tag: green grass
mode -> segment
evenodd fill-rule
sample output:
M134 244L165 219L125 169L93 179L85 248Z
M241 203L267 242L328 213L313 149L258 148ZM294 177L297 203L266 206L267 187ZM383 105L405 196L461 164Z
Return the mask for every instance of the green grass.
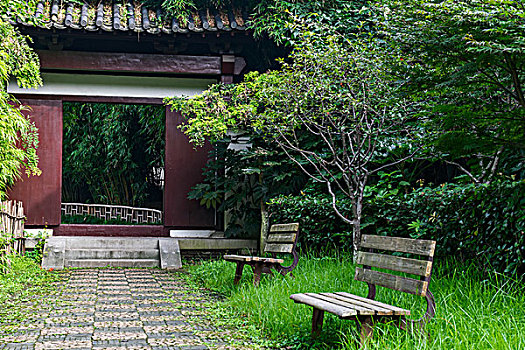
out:
M265 335L281 342L282 347L301 349L355 349L357 336L355 322L343 321L332 315L326 314L322 335L315 340L310 337L312 307L293 303L289 298L291 294L305 292L345 291L366 297L366 284L353 280L355 267L349 255L333 257L302 257L294 272L295 278L276 276L272 278L264 277L259 288L253 288L251 269L246 267L241 283L237 288L233 284L235 264L222 261L207 261L189 268L192 277L206 287L227 296L222 308L234 316L245 320ZM451 260L435 264L430 289L434 293L437 304L437 316L427 325L428 337L410 335L391 325L376 326L374 339L366 345L368 349L525 349L525 286L521 282L496 274L483 278L474 265L469 267ZM418 318L424 313L426 304L423 298L378 287L378 300L412 310L413 317Z
M27 305L33 305L38 308L39 298L51 295L55 292L56 286L55 282L59 281L60 275L51 273L43 269L31 258L19 256L12 256L8 274L0 274L0 328L2 332L7 332L2 326L7 325L16 331L16 324L24 320L35 308L28 308Z

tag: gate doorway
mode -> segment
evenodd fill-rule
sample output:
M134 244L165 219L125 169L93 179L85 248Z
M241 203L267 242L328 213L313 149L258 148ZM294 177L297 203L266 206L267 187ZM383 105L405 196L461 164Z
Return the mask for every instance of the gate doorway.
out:
M163 221L164 170L165 148L165 107L158 105L63 102L63 128L61 224L133 225L161 225Z

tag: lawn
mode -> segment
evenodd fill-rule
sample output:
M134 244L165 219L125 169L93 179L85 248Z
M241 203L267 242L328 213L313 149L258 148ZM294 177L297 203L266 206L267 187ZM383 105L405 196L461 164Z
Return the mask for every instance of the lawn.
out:
M366 284L353 280L355 266L352 262L350 255L339 255L334 257L303 256L294 272L295 278L278 276L263 279L259 288L254 288L251 283L252 274L247 267L239 287L233 286L234 264L221 261L206 261L189 267L190 273L196 281L226 297L220 307L226 312L246 321L262 335L281 342L280 347L292 349L356 349L357 334L354 321L342 321L332 315L326 314L322 335L315 340L310 337L312 308L296 304L288 298L292 293L307 292L345 291L366 297ZM523 283L496 273L483 277L474 266L448 260L435 264L430 289L434 294L437 302L437 315L427 326L429 337L409 335L391 325L379 325L376 329L374 339L366 346L370 349L525 349L525 288ZM411 309L414 317L419 317L424 313L426 304L422 298L379 287L378 300Z
M9 268L9 273L4 274L0 273L0 333L5 333L10 331L10 329L5 329L3 325L9 325L8 328L14 328L11 330L16 331L16 327L11 326L21 322L25 319L33 312L35 307L39 307L41 298L48 297L56 292L56 283L60 280L60 275L43 270L35 260L28 257L17 256L13 256L11 260L11 264Z

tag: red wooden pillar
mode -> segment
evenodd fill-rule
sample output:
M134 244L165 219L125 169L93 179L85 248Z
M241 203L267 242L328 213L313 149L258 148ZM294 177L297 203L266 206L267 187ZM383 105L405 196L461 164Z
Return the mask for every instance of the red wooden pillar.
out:
M166 135L165 168L164 211L164 226L183 228L215 228L215 210L205 208L199 205L199 202L195 200L189 200L187 196L192 187L203 180L202 172L207 162L209 153L212 147L208 144L201 148L194 149L194 147L189 141L186 135L183 134L178 127L182 122L182 117L180 113L170 111L170 107L166 107Z
M62 100L48 100L28 99L20 101L23 105L30 106L32 110L27 112L38 128L39 138L39 145L37 152L39 159L39 168L43 171L40 176L28 177L24 174L11 190L9 194L10 199L22 201L27 218L26 225L42 226L47 225L52 226L60 224L61 216L61 195L62 173L62 135L63 131L62 110Z

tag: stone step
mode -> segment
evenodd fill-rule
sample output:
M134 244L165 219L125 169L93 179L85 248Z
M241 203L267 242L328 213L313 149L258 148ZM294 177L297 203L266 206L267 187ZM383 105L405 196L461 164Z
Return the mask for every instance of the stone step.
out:
M173 238L224 238L224 233L222 232L218 232L214 230L170 230L170 237Z
M131 249L91 249L85 248L87 249L74 249L66 250L65 259L69 260L86 259L159 259L159 249L147 249L143 250Z
M126 238L118 237L68 237L66 240L66 250L75 249L98 249L121 250L143 250L158 249L158 238L146 238L124 237Z
M65 260L65 267L87 268L108 267L149 267L160 267L160 262L156 259L76 259L72 260Z

